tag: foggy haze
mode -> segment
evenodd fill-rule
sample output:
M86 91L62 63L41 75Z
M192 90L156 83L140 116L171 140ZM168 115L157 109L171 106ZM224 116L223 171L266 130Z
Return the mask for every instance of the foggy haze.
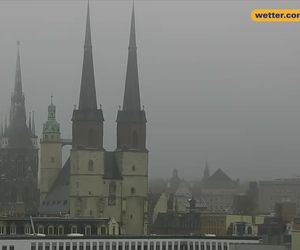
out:
M169 177L173 168L177 168L181 177L188 179L202 178L205 160L207 160L211 171L221 168L234 179L238 178L245 180L300 176L300 76L299 55L300 26L296 23L253 23L249 17L253 8L296 8L300 5L286 0L284 5L268 1L135 1L135 8L141 102L145 107L147 118L147 143L149 151L149 177ZM82 65L86 7L86 1L0 1L0 82L0 114L9 113L10 95L13 89L17 48L16 41L21 40L21 59L23 90L25 95L27 113L34 110L38 137L42 135L42 124L47 120L47 109L52 93L57 110L57 120L61 123L62 138L71 138L71 118L74 105L78 105ZM90 1L93 51L98 104L102 104L104 119L104 145L108 151L116 148L116 118L118 107L123 100L132 1Z

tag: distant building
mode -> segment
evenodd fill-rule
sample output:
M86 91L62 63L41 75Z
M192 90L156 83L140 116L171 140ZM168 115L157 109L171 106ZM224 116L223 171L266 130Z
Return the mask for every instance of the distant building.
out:
M278 203L286 203L284 202L293 203L296 205L296 213L299 217L300 213L300 178L291 178L289 179L279 179L267 181L259 181L257 186L257 190L258 194L257 193L258 212L268 214L275 213L275 204Z
M175 212L169 211L165 213L159 213L152 227L151 233L160 234L178 235L182 234L187 235L191 234L196 235L203 235L210 234L220 236L228 235L237 236L255 236L259 235L259 229L264 222L264 217L260 216L229 215L218 213L214 213L194 211L190 210L192 211L186 212Z
M49 216L66 214L73 218L114 218L119 225L122 234L140 235L147 234L148 220L148 151L146 147L146 115L141 106L139 86L134 6L132 10L128 57L123 106L117 113L117 141L116 150L109 152L103 146L103 126L104 120L101 106L97 106L97 101L94 72L89 7L88 5L84 50L79 106L74 109L72 119L72 147L70 156L62 168L61 159L61 149L64 141L60 139L59 125L55 119L55 107L52 102L48 109L48 120L43 127L43 137L41 141L41 161L40 184L41 194L40 213Z
M191 207L191 202L193 202L193 211L202 211L206 209L206 206L201 197L193 197L190 183L179 178L176 168L173 172L172 178L169 181L168 187L164 191L160 196L157 201L153 209L152 222L155 222L159 213L175 212L176 213L185 213L190 211Z
M206 179L203 180L201 186L201 197L205 203L208 211L215 212L231 212L234 198L238 191L238 182L233 180L220 169L217 170L217 171Z
M11 216L31 214L37 214L39 195L37 187L38 177L38 150L37 137L35 134L34 114L29 116L28 125L26 121L25 97L22 88L21 66L20 59L20 52L18 47L17 59L14 90L11 97L11 104L9 122L9 124L5 118L5 125L2 124L0 134L0 215L5 216Z

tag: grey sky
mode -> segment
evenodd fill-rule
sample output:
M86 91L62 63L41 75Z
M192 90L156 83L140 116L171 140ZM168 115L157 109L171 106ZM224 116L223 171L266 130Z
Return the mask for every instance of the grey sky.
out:
M258 24L250 21L250 13L253 8L299 8L299 3L291 1L278 2L258 1L136 1L136 22L141 98L147 112L148 124L148 147L150 151L150 176L155 177L168 177L173 168L178 168L181 176L189 180L202 177L205 159L213 169L222 168L234 178L257 179L300 175L300 75L299 56L300 24ZM71 137L71 118L73 105L78 103L81 73L86 9L86 1L0 1L0 82L0 113L9 112L10 94L13 88L16 56L16 41L21 39L21 58L23 82L27 111L35 109L39 136L46 117L51 93L57 106L57 115L62 127L63 137ZM98 102L102 104L105 121L105 147L111 151L115 146L116 117L118 105L122 104L128 48L131 1L92 1L90 5L95 72Z

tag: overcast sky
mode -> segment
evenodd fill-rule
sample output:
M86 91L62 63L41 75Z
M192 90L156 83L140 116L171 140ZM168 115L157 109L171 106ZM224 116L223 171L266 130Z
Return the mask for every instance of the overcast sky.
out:
M252 8L299 8L299 3L292 1L174 1L136 1L136 23L141 99L147 114L147 143L150 154L149 170L151 177L168 177L174 168L179 169L179 174L186 179L202 178L205 159L209 164L212 172L220 167L233 178L245 180L300 176L300 23L267 24L253 23L250 18ZM38 135L42 133L42 124L47 118L47 108L52 93L57 107L57 119L61 124L63 137L71 138L71 117L74 104L78 105L83 52L84 33L86 13L86 1L2 1L0 5L0 114L8 113L11 93L13 88L16 58L16 41L21 40L21 57L23 84L27 111L35 110ZM90 0L93 50L98 102L102 104L105 119L104 142L106 150L115 150L116 118L118 105L122 104L126 67L132 1L96 1Z

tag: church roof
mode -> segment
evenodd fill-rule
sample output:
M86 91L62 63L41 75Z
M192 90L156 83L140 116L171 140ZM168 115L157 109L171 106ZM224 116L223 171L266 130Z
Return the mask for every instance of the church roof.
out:
M223 170L219 169L214 173L210 177L203 181L203 187L212 188L233 188L237 186L237 183L230 178Z
M68 159L65 163L53 185L45 199L41 204L39 211L43 214L56 214L60 213L65 214L69 212L69 192L70 170L70 158L68 158Z
M120 173L118 164L117 164L115 152L105 152L104 169L104 178L107 179L122 179L121 173Z
M44 201L42 201L41 205L39 210L41 214L51 214L51 215L60 213L65 214L69 212L69 193L70 171L70 159L69 157L64 165ZM104 179L122 179L116 159L115 152L105 152L104 161Z

